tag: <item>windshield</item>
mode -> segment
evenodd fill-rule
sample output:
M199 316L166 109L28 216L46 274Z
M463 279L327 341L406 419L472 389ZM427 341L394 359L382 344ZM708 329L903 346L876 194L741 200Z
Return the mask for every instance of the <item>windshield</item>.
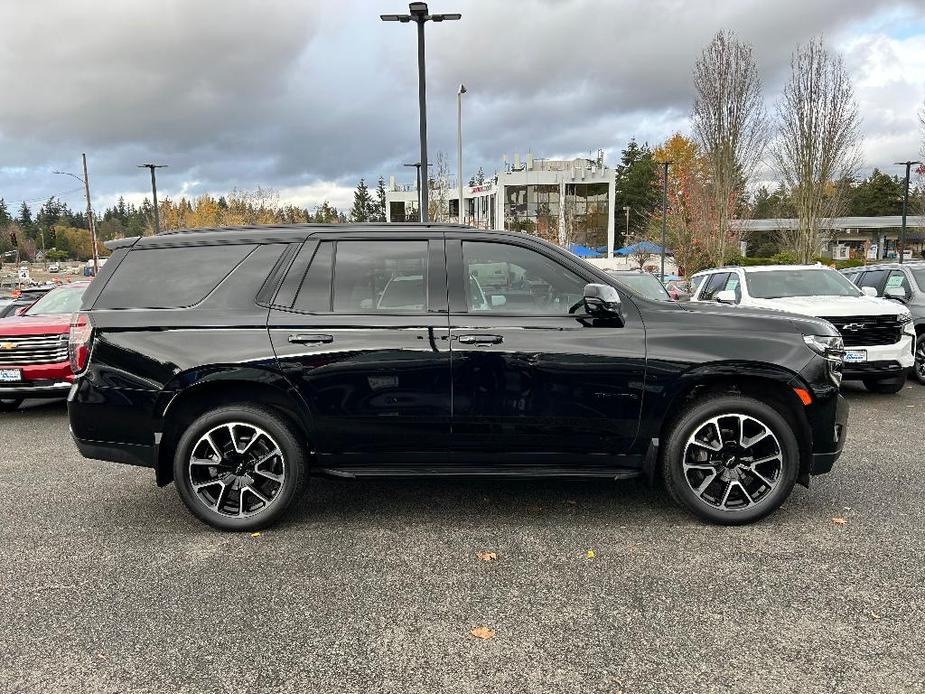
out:
M766 299L805 296L861 296L861 292L842 273L829 269L795 269L791 270L755 271L746 271L746 281L748 292L752 297Z
M613 275L615 280L649 299L661 301L669 301L671 298L667 291L655 276L645 273L638 274Z
M87 287L82 286L78 287L64 287L53 290L30 306L24 315L34 316L45 315L58 315L74 313L79 311L82 295Z
M921 291L925 292L925 269L916 269L911 271L913 275L918 286Z

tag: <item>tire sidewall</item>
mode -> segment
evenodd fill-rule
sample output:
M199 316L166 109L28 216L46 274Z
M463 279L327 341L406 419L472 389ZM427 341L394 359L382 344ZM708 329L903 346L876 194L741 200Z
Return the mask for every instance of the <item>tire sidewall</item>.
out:
M264 408L242 405L222 407L205 413L190 424L181 437L176 448L173 468L175 484L181 499L190 511L202 521L218 529L232 531L251 531L269 526L283 515L302 490L307 474L304 446L291 426L276 412ZM253 425L267 432L278 444L283 455L286 475L282 488L266 511L244 518L232 518L213 512L204 505L192 488L189 476L188 463L193 447L206 432L216 427L231 422L240 422Z
M665 480L674 499L702 518L718 524L733 525L749 523L764 517L778 508L790 496L800 467L799 447L791 424L776 408L748 396L729 395L709 398L694 404L689 411L680 416L668 437L663 458L663 471ZM699 499L687 482L682 466L686 443L693 432L711 418L722 414L743 414L753 417L771 429L781 447L783 459L780 483L768 496L742 511L722 511Z
M863 380L865 387L872 392L882 394L892 394L900 392L906 386L907 377L907 373L905 372L899 376L883 379L871 378L867 378Z

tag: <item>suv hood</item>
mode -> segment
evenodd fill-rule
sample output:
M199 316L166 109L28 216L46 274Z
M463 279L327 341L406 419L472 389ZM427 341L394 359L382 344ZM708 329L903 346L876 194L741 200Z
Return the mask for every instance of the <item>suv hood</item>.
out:
M837 335L838 333L828 321L808 314L790 313L784 308L732 305L703 302L683 302L672 304L690 313L729 317L733 322L729 329L736 330L747 329L747 325L735 319L751 319L756 321L755 325L765 325L770 329L780 332L789 331L806 335Z
M881 298L865 296L856 297L838 296L805 296L801 297L788 297L776 299L764 299L750 298L750 304L757 307L768 308L817 317L868 316L894 315L908 313L908 309L893 301Z
M69 332L71 319L71 314L63 314L59 315L21 316L8 317L0 320L0 337L43 334L63 334Z

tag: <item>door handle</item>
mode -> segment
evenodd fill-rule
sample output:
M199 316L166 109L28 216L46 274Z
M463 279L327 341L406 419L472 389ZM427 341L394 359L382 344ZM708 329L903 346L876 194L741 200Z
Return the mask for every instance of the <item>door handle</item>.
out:
M306 334L298 333L296 334L290 334L288 338L288 342L294 344L311 344L330 343L334 341L333 335L327 334Z
M503 338L501 335L483 334L465 334L457 336L458 342L466 344L499 344L503 342Z

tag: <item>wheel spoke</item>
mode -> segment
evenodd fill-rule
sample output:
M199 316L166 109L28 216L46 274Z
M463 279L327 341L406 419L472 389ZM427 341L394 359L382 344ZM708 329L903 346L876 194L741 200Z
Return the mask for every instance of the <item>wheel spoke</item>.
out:
M215 453L219 461L225 458L221 449L216 443L212 437L212 432L209 432L203 439L208 443Z
M211 459L195 458L195 457L191 459L190 464L196 466L202 466L217 467L221 463Z
M770 434L769 430L765 429L763 432L753 437L746 438L743 433L740 443L741 447L747 449L752 447L752 446L768 437Z
M716 478L718 474L715 470L711 469L711 474L704 479L698 487L694 489L695 493L700 497L713 482Z
M744 468L748 474L752 475L760 480L764 484L770 488L774 483L759 472L752 466L744 466Z
M193 485L194 490L197 491L204 488L218 484L223 485L225 484L221 479L215 478L203 482L195 483Z
M734 483L730 480L727 484L726 488L721 501L719 505L722 508L726 508L727 503Z
M255 496L265 504L270 504L270 499L265 496L252 486L248 485L242 488L242 492L246 490L250 493Z
M755 501L748 491L746 487L739 481L735 481L735 483L741 491L747 501L746 506L749 506L755 503Z
M221 512L221 508L227 499L228 491L230 486L226 483L222 482L222 486L220 491L216 499L213 509L218 512Z
M254 468L253 472L277 483L282 483L283 477L284 476Z

